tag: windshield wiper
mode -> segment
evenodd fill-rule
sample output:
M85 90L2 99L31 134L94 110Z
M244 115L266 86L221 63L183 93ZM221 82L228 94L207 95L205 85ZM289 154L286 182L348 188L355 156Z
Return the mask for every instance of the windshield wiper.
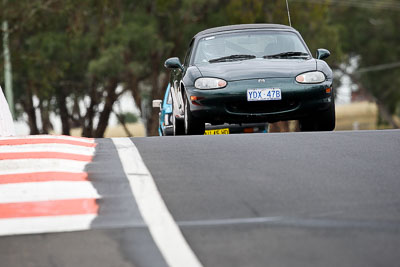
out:
M226 56L209 60L210 63L220 62L233 61L238 60L242 60L253 59L257 57L253 55L248 55L242 54L244 55L234 55Z
M265 58L279 58L296 57L303 57L307 56L308 59L309 55L310 54L303 52L282 52L284 53L280 53L271 55L266 55L262 57Z

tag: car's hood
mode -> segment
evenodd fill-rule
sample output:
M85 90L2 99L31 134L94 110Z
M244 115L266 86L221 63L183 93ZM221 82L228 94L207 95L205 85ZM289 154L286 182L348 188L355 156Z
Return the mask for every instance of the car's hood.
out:
M224 79L228 81L264 78L283 78L294 77L301 73L308 71L316 71L316 63L315 59L303 60L305 59L254 59L252 60L247 60L230 62L199 64L197 66L203 77L215 77Z

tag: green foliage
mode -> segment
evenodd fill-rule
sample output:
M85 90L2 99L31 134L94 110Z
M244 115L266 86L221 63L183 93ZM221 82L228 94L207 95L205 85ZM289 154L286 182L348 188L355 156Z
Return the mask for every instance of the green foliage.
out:
M387 108L392 114L400 109L400 67L386 68L375 70L372 68L374 67L396 62L400 64L400 37L398 27L400 24L399 10L354 8L342 9L334 10L337 19L335 25L339 29L342 48L348 60L353 57L358 57L358 69L367 69L367 71L356 74L358 81L371 93L379 100L383 102ZM399 3L400 1L394 1Z
M66 0L62 1L40 0L9 1L2 6L3 18L8 20L11 27L10 41L13 69L15 96L17 102L28 112L29 99L34 95L38 96L44 106L60 114L66 112L62 107L63 99L73 99L76 103L84 99L89 101L83 110L78 104L67 108L67 122L89 127L88 135L94 132L93 118L100 117L108 121L108 116L99 114L108 112L101 103L113 103L118 97L117 86L123 84L125 90L129 90L137 97L136 102L141 102L141 95L146 95L150 98L161 98L167 80L161 80L166 71L162 66L167 57L178 56L182 60L186 49L193 35L200 31L210 27L241 23L271 23L288 24L285 0L260 1L256 0L146 0L141 1L121 0ZM336 6L327 1L298 1L289 1L293 27L300 31L313 54L318 47L330 49L332 55L327 61L333 66L339 66L355 56L359 57L360 68L368 67L400 60L400 36L398 32L400 17L397 10L359 8L344 6ZM387 104L391 112L400 112L400 73L398 68L359 74L360 81L367 89ZM138 85L141 81L146 84L148 92L136 92L144 89ZM157 121L157 111L150 115Z
M138 122L138 116L130 112L128 112L120 115L124 120L125 123L134 123Z
M90 60L88 71L91 75L100 77L104 77L111 76L116 77L123 72L124 68L123 59L124 61L123 55L124 47L119 45L115 46L111 46L100 53L99 57L91 61Z

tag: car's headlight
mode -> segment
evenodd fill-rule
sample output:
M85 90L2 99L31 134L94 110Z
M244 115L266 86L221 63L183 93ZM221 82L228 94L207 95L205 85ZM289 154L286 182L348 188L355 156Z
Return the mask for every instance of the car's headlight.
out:
M225 87L227 84L227 82L225 80L216 78L198 78L195 82L195 87L198 89L216 89Z
M320 83L325 81L326 79L325 75L322 72L318 71L312 71L314 72L309 72L301 74L296 77L296 81L299 83Z

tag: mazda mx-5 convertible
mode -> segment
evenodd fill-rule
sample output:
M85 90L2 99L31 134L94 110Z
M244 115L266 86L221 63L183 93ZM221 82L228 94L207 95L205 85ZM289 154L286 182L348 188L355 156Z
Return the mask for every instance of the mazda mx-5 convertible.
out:
M172 113L173 133L177 135L182 134L203 134L206 122L214 125L226 123L236 124L262 122L273 122L285 120L299 120L301 131L332 131L335 127L335 110L332 71L326 62L322 60L330 55L329 51L325 49L318 49L314 59L300 34L294 28L282 25L266 24L245 24L213 28L205 30L195 35L190 44L183 63L176 57L166 60L165 67L172 70L170 80L172 99Z

